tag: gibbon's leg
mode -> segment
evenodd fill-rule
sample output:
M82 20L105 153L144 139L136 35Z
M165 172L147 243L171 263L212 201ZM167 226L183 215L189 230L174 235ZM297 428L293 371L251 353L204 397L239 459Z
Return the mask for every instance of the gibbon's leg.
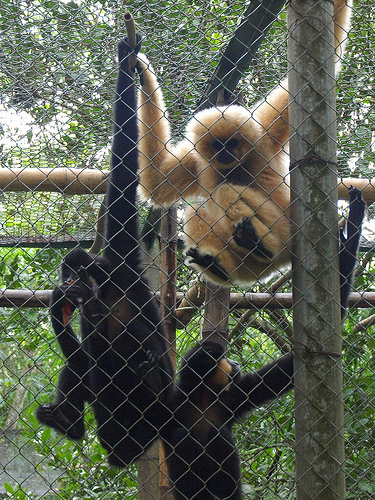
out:
M233 255L232 261L225 260L225 268L220 264L220 256L225 259L225 255L229 253L226 247L227 243L224 235L221 234L221 227L205 207L195 205L185 209L185 221L184 228L186 231L184 238L187 249L186 254L186 264L191 267L195 268L198 272L204 272L209 278L215 282L227 282L230 278L230 274L236 270L236 263ZM217 231L212 227L216 225Z
M350 190L349 214L347 222L347 235L345 238L343 229L340 230L340 284L342 316L345 316L348 303L349 294L351 290L354 270L356 266L361 232L361 227L365 212L365 204L362 198L361 191L352 187Z
M184 238L187 247L186 256L186 264L204 274L209 279L220 284L227 283L253 283L264 274L275 270L273 261L261 253L261 249L265 248L262 241L254 236L254 244L252 248L239 245L236 238L226 241L228 232L224 232L229 221L231 228L234 224L227 216L225 223L223 219L218 221L211 215L210 211L202 207L197 208L189 207L186 211L187 221L185 225L186 234ZM267 226L261 221L257 221L257 227L262 226L262 230L265 234L264 238L268 244L273 243L272 250L280 248L280 253L286 247L279 238L275 237ZM288 255L287 251L282 254L275 254L280 265L282 265L282 255ZM256 249L258 254L254 255ZM286 263L288 258L284 257Z

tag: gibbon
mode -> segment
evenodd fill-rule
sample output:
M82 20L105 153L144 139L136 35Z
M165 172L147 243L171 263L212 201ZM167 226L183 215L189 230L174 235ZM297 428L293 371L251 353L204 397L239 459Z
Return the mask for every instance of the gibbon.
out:
M256 408L276 399L293 388L293 354L289 353L273 362L252 373L242 374L237 363L227 358L222 344L206 340L198 343L185 354L179 373L179 377L171 407L174 416L161 431L169 477L173 485L173 493L176 500L188 499L211 500L215 499L237 500L242 498L240 462L233 438L232 428L235 421Z
M198 197L203 198L204 203L200 205L190 205L185 211L184 235L187 252L186 263L205 275L209 280L222 284L250 284L289 263L292 231L289 217L290 191L288 178L289 162L287 147L289 136L288 109L288 85L286 79L272 93L250 110L238 105L230 105L226 107L214 107L196 113L187 126L185 138L175 144L171 144L171 136L162 93L154 72L146 58L142 54L140 65L143 69L139 108L140 192L143 197L151 200L153 204L168 206L180 198L191 201ZM352 0L335 0L334 30L337 53L343 51L349 25Z
M256 408L276 399L293 388L293 354L289 353L252 373L241 374L238 364L226 358L223 346L208 339L197 344L185 354L172 395L165 403L171 412L169 418L161 429L161 433L168 469L168 474L173 484L173 492L175 500L242 500L240 463L232 432L233 423ZM346 311L353 271L356 266L361 227L365 208L359 189L352 189L350 195L350 209L346 237L341 234L340 269L343 283L347 285L341 288L341 301L343 317ZM157 357L150 356L148 361L144 362L143 369L153 370L157 365ZM159 385L155 384L155 391L159 391Z
M108 460L111 465L126 466L146 450L157 436L159 428L165 420L162 403L168 396L174 373L159 308L148 285L142 276L141 254L138 242L138 221L136 203L138 156L136 145L138 139L134 74L129 62L130 49L125 40L118 45L119 64L114 105L114 134L111 153L111 173L107 195L106 246L102 257L90 254L81 249L75 249L66 256L61 267L62 284L53 291L51 305L52 326L67 362L59 377L57 397L52 404L40 406L37 411L38 420L73 439L81 439L84 434L84 404L87 400L93 406L101 443L108 452ZM158 356L159 375L157 379L159 389L155 392L155 377L141 368L143 362L147 360L151 351ZM77 307L80 311L82 342L79 341L69 322L69 317ZM153 384L151 390L149 382L151 376Z

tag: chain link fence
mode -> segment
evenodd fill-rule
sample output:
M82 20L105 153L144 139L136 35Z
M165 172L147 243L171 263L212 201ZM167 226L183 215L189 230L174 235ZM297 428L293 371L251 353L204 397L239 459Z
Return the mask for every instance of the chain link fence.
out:
M78 246L98 252L102 251L106 205L103 201L109 181L118 42L126 35L124 14L129 10L142 37L142 50L153 66L165 101L165 110L157 103L155 115L149 105L159 92L149 92L137 109L140 120L140 192L136 206L140 222L140 248L144 270L164 317L170 356L178 372L184 355L203 337L228 346L228 356L239 364L243 373L254 372L293 349L293 327L308 322L298 304L306 300L315 311L307 330L320 330L329 337L342 337L342 351L330 356L329 375L315 365L316 385L304 398L322 413L310 422L304 440L315 437L315 428L323 429L327 412L332 409L334 424L315 456L302 454L298 415L309 416L296 391L297 406L292 392L281 396L273 386L272 401L234 421L233 435L241 466L241 491L244 499L372 499L375 494L375 353L373 275L373 184L375 111L373 66L375 9L372 1L353 2L350 26L339 18L348 36L347 44L335 47L341 64L335 89L337 130L332 128L326 105L320 113L318 136L337 142L337 157L322 153L327 170L317 176L317 164L306 170L312 179L291 196L306 208L305 191L316 203L311 220L324 209L328 213L322 233L308 235L309 247L304 247L317 266L302 264L324 291L320 298L309 280L291 282L291 266L299 256L292 244L289 168L302 158L287 146L289 135L300 136L286 111L288 101L297 103L304 87L321 76L315 65L323 59L323 75L333 64L333 47L344 38L320 17L310 15L315 31L303 52L312 54L316 40L330 32L331 48L300 68L290 49L296 26L282 1L227 2L191 0L182 1L74 2L4 0L0 6L2 34L0 83L1 87L0 252L1 359L0 444L0 498L31 499L172 499L170 475L166 460L177 464L180 443L164 450L158 440L125 469L108 466L106 446L99 442L96 403L119 374L109 373L108 386L97 391L85 408L85 438L74 441L36 420L37 407L54 402L59 378L67 362L52 327L49 306L52 292L62 280L58 270L67 251ZM360 188L368 205L348 313L341 325L339 316L339 292L337 226L337 212L344 223L348 215L349 186L353 184ZM196 402L190 394L192 404L173 409L186 424L184 440L211 429L222 430L237 411L226 397L227 386L212 399ZM203 482L192 499L243 498L218 472ZM222 124L223 106L230 103L248 110L235 127L233 116L229 133ZM335 461L334 441L345 443L345 457L335 470L323 470L327 454ZM331 181L324 200L313 191L326 174ZM200 463L193 444L186 462L194 484L195 462ZM299 71L307 85L290 83L288 93L285 77L293 71ZM136 374L149 392L159 375ZM128 393L117 394L113 403L139 405ZM230 453L220 458L215 451L215 471L224 470ZM345 469L346 494L332 486ZM165 428L153 420L156 435L176 424L169 414ZM316 116L303 96L304 121ZM145 91L146 73L136 78L137 92ZM344 377L342 390L328 383L335 376ZM202 456L209 456L212 437L205 437ZM139 402L141 432L148 411ZM70 324L79 333L79 314L75 313ZM319 495L307 482L323 483ZM336 177L340 179L338 205L335 198ZM127 290L122 290L122 298L134 306ZM123 358L119 373L130 365L130 360ZM310 155L316 151L311 128ZM207 127L208 108L216 112ZM152 180L149 168L163 172ZM92 284L95 301L103 297ZM140 313L150 314L148 302ZM130 331L122 319L123 335ZM169 403L162 400L161 415ZM311 395L318 388L319 402ZM293 316L292 286L296 303ZM326 232L333 236L326 246ZM300 227L295 238L306 230ZM204 142L214 137L216 144Z

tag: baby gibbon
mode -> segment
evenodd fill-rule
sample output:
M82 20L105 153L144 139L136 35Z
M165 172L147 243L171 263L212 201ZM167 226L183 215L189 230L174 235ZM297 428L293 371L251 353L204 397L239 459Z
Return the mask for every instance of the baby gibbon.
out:
M229 285L235 283L250 284L289 263L290 258L291 226L289 217L290 191L288 178L289 164L287 145L289 137L288 106L289 98L287 80L283 81L273 92L250 110L238 105L215 107L198 112L189 122L184 139L175 144L171 144L171 135L161 88L153 70L146 58L142 55L138 65L143 69L139 108L140 191L143 197L152 201L156 205L169 206L178 199L193 200L199 197L204 200L204 204L188 206L185 211L185 224L186 262L214 282ZM342 54L349 25L352 0L335 0L334 30L337 54Z

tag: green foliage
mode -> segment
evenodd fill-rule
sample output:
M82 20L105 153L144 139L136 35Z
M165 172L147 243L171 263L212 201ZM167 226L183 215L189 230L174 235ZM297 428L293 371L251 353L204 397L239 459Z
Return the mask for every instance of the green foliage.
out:
M374 328L370 327L367 331L358 330L356 327L360 321L375 313L373 308L365 311L357 310L350 311L350 317L345 321L344 351L345 355L343 359L344 373L345 430L347 462L346 466L347 474L347 499L372 498L375 491L375 476L374 471L375 451L375 404L372 396L375 392L375 343ZM373 260L372 258L364 270L357 278L356 285L360 290L365 290L372 286L374 272L375 272Z
M338 103L339 117L338 121L339 143L339 169L344 177L354 173L354 176L373 177L374 152L372 146L372 134L375 118L375 112L373 92L374 72L371 64L374 47L373 29L375 24L375 12L371 0L365 0L354 9L350 37L340 76L338 88Z
M7 494L7 497L11 498L14 500L25 500L29 498L27 492L21 488L19 487L14 488L13 486L8 483L5 483L4 486L6 490Z

